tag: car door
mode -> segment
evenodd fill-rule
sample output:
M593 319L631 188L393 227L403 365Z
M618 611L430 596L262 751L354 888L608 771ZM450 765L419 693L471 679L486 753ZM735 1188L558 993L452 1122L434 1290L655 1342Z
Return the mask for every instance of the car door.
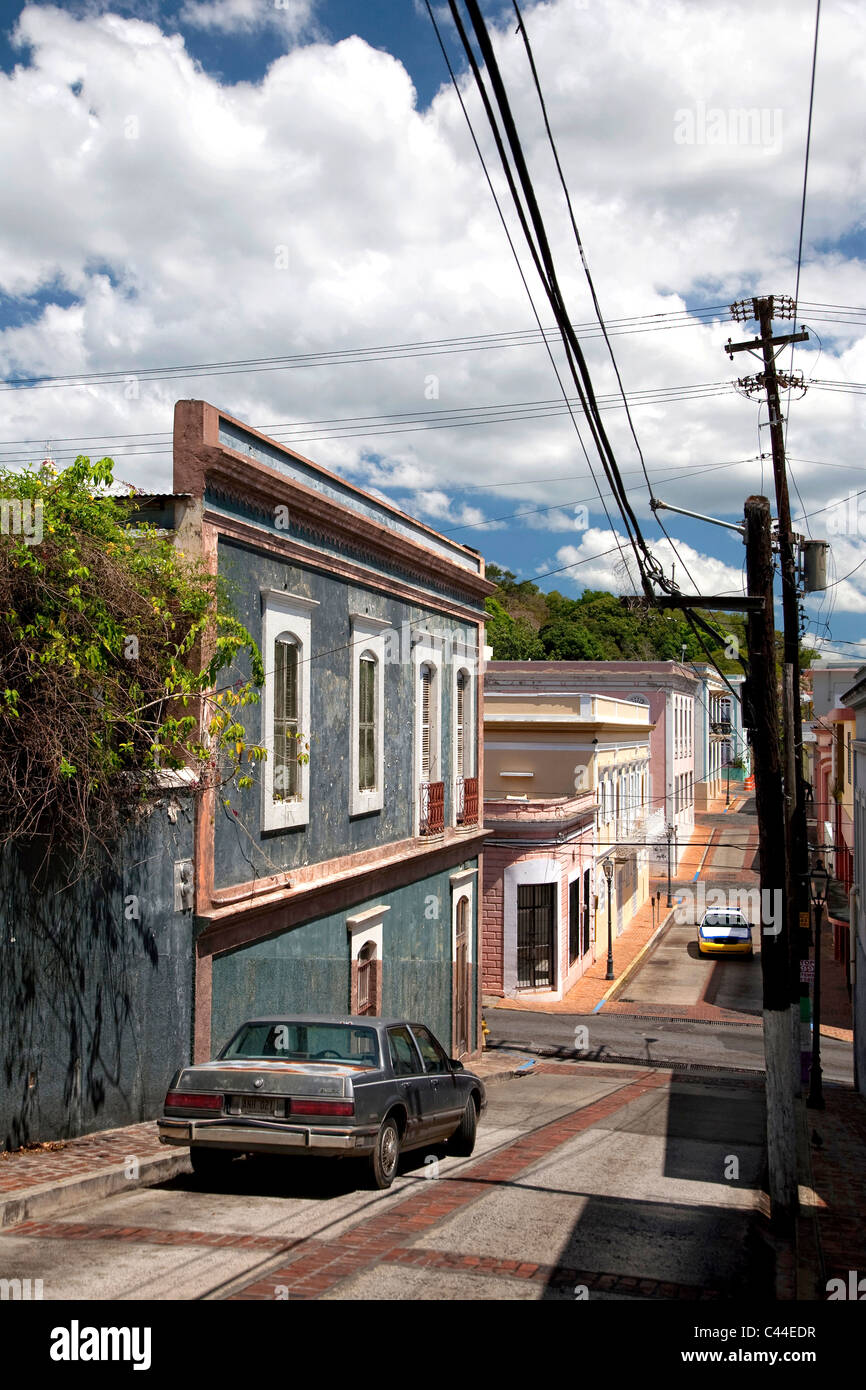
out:
M440 1138L449 1136L459 1122L466 1100L455 1074L452 1070L447 1055L432 1033L425 1026L413 1025L412 1031L422 1058L430 1087L429 1126L425 1138Z
M430 1084L413 1036L408 1027L402 1025L388 1028L389 1053L398 1096L404 1101L407 1111L407 1124L402 1143L404 1150L425 1142L429 1127L432 1104Z

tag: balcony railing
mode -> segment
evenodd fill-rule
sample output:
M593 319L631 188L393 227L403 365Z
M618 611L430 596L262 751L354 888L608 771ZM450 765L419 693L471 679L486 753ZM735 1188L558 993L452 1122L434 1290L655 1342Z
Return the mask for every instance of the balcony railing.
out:
M438 834L444 832L444 782L421 782L420 787L420 835L426 835Z
M458 778L456 784L456 821L458 825L473 825L478 823L478 778Z
M729 736L731 732L732 726L730 720L721 720L719 721L711 721L710 727L712 733L716 735Z

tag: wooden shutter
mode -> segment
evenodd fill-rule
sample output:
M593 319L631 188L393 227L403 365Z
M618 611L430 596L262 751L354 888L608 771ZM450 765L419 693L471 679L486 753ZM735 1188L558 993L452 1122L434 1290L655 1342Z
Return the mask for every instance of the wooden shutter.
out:
M456 776L464 778L465 768L464 760L465 756L464 723L465 717L467 677L465 671L459 671L457 679L456 701L457 705L456 718Z
M376 735L375 718L376 660L366 655L360 659L359 672L359 715L358 732L359 746L358 750L359 790L364 791L374 790L376 782Z
M430 666L424 665L420 669L421 727L421 782L427 782L431 780L432 740L431 719L432 671Z
M275 800L297 799L300 789L300 766L298 762L298 742L295 736L298 731L298 647L292 642L280 637L275 643L274 658L274 773L273 794Z

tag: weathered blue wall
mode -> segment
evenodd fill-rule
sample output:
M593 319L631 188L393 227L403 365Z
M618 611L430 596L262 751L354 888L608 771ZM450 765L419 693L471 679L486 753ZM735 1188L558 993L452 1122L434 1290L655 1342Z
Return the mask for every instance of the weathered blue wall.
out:
M310 823L306 827L261 834L258 768L251 769L257 786L232 795L236 816L224 809L215 826L215 887L222 888L266 874L318 862L410 837L414 832L413 746L416 690L408 639L400 647L400 660L384 660L384 805L381 811L363 816L350 817L350 757L351 639L350 608L365 608L400 632L403 624L424 626L437 633L447 633L451 642L475 644L478 629L444 617L440 614L237 545L221 539L219 547L219 572L229 583L233 608L259 644L262 640L261 588L283 589L318 601L312 621L310 788ZM452 767L451 665L445 662L442 685L441 764L444 770ZM261 704L239 712L251 738L263 739ZM445 824L451 821L451 780L445 775Z
M390 892L363 900L344 911L319 918L248 947L215 957L213 962L212 1047L216 1053L245 1018L270 1012L347 1013L350 1007L351 953L346 917L383 903L391 906L383 921L383 967L382 1016L405 1016L429 1025L448 1049L451 1039L452 979L451 944L451 868ZM477 891L474 897L473 958L477 961ZM476 1025L473 998L472 1037ZM463 867L478 867L475 858Z
M0 865L0 1147L16 1148L25 1143L69 1137L152 1118L159 1112L174 1068L189 1060L192 998L192 913L174 912L174 861L193 858L192 812L187 798L176 799L169 819L170 798L165 798L128 835L114 857L66 888L68 873L32 888L30 867L23 856L7 852Z

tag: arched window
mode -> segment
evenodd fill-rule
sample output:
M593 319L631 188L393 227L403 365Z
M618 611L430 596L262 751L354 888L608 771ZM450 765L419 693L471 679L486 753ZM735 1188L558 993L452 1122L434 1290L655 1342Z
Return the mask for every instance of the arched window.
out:
M376 1013L375 967L376 953L376 943L370 940L361 949L358 956L357 977L357 1012L360 1015Z

